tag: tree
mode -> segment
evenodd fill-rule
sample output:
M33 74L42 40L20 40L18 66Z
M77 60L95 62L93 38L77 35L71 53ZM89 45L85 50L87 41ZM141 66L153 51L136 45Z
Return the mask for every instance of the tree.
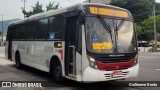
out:
M28 17L34 14L40 13L44 11L43 9L42 11L42 5L39 4L39 0L35 5L36 6L32 6L32 10L31 10L28 12L23 9L22 11L25 16Z
M0 29L0 31L0 36L2 33Z
M134 25L137 30L137 34L139 35L137 35L139 40L144 39L149 40L153 39L154 34L153 29L153 16L152 18L153 12L153 6L150 4L148 3L150 2L155 5L156 7L156 15L160 15L160 3L156 3L155 0L148 0L149 2L148 2L145 0L112 0L111 4L117 6L124 8L128 10L132 13L134 20L136 24L134 24ZM156 17L157 21L156 19L157 25L157 30L160 34L160 23L159 16Z
M160 15L160 3L156 3L155 6L156 11L156 15Z
M112 0L111 3L111 4L115 6L124 7L126 4L127 3L126 0Z
M150 17L142 22L143 31L146 36L146 38L150 40L154 38L153 35L154 37L154 18L155 17L151 16ZM156 16L156 28L157 32L160 32L160 15Z
M28 17L35 14L40 13L45 11L46 10L41 9L44 8L41 6L43 5L39 3L39 1L34 5L36 6L32 6L32 10L31 10L27 12L26 10L22 9L22 11L26 18L27 17ZM55 2L51 3L50 1L49 5L46 6L47 10L46 11L51 10L54 9L52 10L58 9L59 5L59 3L55 5L54 6Z
M152 5L151 5L145 0L112 0L111 4L117 6L124 8L125 8L131 12L133 16L136 23L138 24L142 23L140 22L146 19L150 17L148 16L152 16L152 10L153 12L152 7L153 9ZM159 10L155 10L158 11L160 11L160 9L160 8L159 4L155 3L155 1L156 0L150 0L148 1L154 4L156 4L157 7L159 7L155 9L159 9ZM159 12L156 13L158 14Z
M55 2L51 3L50 1L49 5L46 6L47 10L45 11L54 10L55 10L59 8L59 3L55 5L54 6Z
M142 33L143 35L142 27L139 25L135 23L134 22L134 27L135 27L137 34L137 36L140 40L141 38Z

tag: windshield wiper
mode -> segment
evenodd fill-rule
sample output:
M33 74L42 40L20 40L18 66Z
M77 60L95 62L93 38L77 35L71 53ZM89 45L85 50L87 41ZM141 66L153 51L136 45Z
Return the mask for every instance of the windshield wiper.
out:
M118 30L120 30L120 29L124 23L125 21L124 17L119 24L118 26L116 22L116 26L115 30L117 41L118 39Z
M104 18L99 15L97 15L98 18L101 23L105 29L110 35L112 43L113 43L112 34L112 32L110 26L104 19Z

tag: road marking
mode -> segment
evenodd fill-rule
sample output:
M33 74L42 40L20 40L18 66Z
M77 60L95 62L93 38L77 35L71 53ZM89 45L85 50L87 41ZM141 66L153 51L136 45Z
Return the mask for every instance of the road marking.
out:
M142 56L138 56L141 58L158 58L156 57L152 57Z
M154 54L160 54L159 52L155 52L157 53L151 53Z
M160 69L155 69L156 71L160 71Z

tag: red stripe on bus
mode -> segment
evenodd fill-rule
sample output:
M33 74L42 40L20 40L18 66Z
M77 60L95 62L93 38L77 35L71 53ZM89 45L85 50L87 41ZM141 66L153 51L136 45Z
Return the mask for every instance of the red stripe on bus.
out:
M123 62L111 63L102 63L98 61L96 62L100 70L108 70L106 71L113 70L117 70L126 69L132 67L134 63L135 58L132 58L131 60L127 62Z
M63 60L63 50L59 50L59 52L61 55L61 60Z

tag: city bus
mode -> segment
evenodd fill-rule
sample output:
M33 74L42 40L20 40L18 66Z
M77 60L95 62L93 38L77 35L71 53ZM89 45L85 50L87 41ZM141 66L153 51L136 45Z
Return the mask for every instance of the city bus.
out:
M115 80L123 79L137 76L139 71L138 54L136 32L133 26L134 21L132 15L128 10L118 7L110 5L90 3L77 4L69 7L49 11L31 16L29 18L11 23L8 28L7 36L6 49L5 53L7 58L16 62L16 66L19 70L24 65L25 65L47 72L51 73L51 75L56 82L62 82L65 78L73 80L80 82L97 82Z

